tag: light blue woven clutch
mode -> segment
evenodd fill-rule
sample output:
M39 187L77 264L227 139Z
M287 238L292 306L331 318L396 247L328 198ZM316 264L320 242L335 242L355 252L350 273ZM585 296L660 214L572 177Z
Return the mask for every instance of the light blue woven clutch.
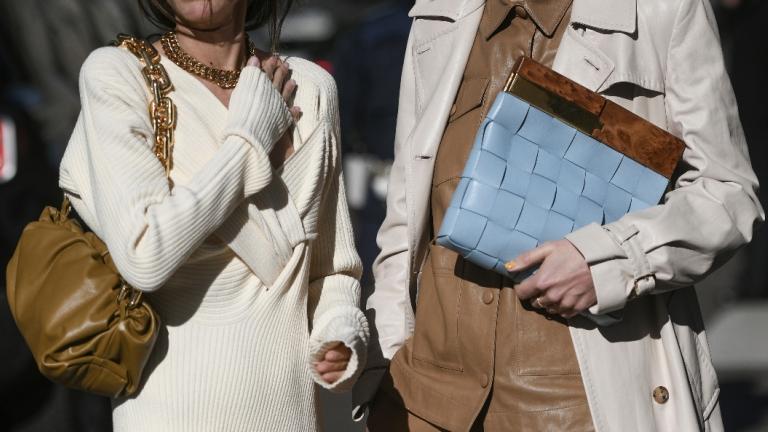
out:
M627 213L653 206L659 202L670 182L667 177L590 136L586 127L578 128L586 120L598 126L600 117L563 109L569 103L557 103L558 96L526 81L522 83L520 95L511 94L518 87L512 86L513 91L500 93L478 131L474 145L437 237L437 244L459 252L465 259L481 267L508 276L505 263L547 241L560 239L574 230L591 223L605 224L617 220ZM546 101L537 106L523 99L527 94L533 100ZM681 142L672 151L672 157L679 159ZM567 122L559 116L560 111L573 122ZM652 132L658 135L659 129L653 126Z

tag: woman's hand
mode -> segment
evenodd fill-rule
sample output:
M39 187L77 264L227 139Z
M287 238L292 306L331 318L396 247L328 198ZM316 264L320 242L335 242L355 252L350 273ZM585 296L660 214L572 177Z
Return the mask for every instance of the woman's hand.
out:
M275 56L271 56L262 63L255 55L248 60L248 65L259 67L264 71L272 82L277 91L281 93L287 105L295 123L300 119L302 111L300 107L292 105L297 85L293 79L290 79L290 70L287 64ZM283 136L277 142L270 155L270 161L274 169L278 168L293 154L294 150L292 139L293 133L293 128L289 128Z
M352 354L352 350L341 342L335 342L324 354L322 360L313 364L314 368L324 381L329 384L333 384L343 375L346 370Z
M597 300L594 284L589 267L581 253L567 239L546 243L522 255L506 264L507 271L517 272L526 270L540 264L539 268L536 273L514 287L518 297L523 300L531 300L531 304L535 307L546 310L549 314L558 314L565 318L571 318L596 304Z

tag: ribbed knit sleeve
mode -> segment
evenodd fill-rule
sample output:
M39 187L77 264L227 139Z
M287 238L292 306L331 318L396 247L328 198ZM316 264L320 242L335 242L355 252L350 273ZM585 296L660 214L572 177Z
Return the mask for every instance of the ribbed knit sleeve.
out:
M272 86L265 74L253 67L244 70L230 101L228 124L217 152L189 181L170 190L163 168L152 152L153 135L147 110L148 94L140 72L140 64L130 53L118 48L103 48L94 52L83 65L80 82L82 112L63 161L60 184L72 197L75 208L107 245L122 276L133 286L144 291L159 289L209 235L216 230L243 199L263 189L273 179L268 153L290 123L290 114L280 95ZM73 178L86 179L87 185L75 182Z
M318 234L313 243L310 271L309 304L313 327L310 337L310 362L320 361L330 345L339 340L352 350L352 357L343 376L330 386L311 368L315 381L323 387L336 392L350 391L365 365L369 332L367 320L359 307L361 291L359 280L362 272L362 265L354 245L354 237L345 194L340 161L339 136L339 120L336 87L332 78L324 71L317 71L314 79L322 90L318 115L330 123L325 137L330 155L330 162L318 218Z

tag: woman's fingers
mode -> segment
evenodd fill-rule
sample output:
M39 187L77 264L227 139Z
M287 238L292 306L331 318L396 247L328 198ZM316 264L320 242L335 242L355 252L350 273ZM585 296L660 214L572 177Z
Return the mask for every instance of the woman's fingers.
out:
M316 369L318 373L322 374L330 372L341 371L345 371L348 365L347 361L334 362L326 361L321 361L316 365Z
M316 364L315 368L317 372L326 383L332 384L342 377L346 370L348 365L347 361L336 362L324 360Z
M329 372L331 373L322 374L321 377L326 383L331 384L335 383L337 381L343 376L343 372Z
M348 365L347 361L336 362L326 361L321 361L316 367L317 372L320 374L324 381L330 384L336 381L343 375L346 370Z
M519 299L524 300L531 300L543 294L543 292L540 288L538 284L539 274L537 273L526 278L522 282L515 286L515 292Z
M270 81L274 81L275 72L278 66L279 59L275 57L270 57L262 63L262 69L270 80Z
M553 243L549 242L518 256L517 258L512 261L507 262L505 266L508 272L518 272L529 269L531 267L541 263L554 251Z
M294 79L289 79L285 84L282 89L282 95L286 102L290 104L292 101L295 92L297 88L297 85Z
M272 56L260 64L262 69L273 84L275 88L282 96L289 108L294 122L299 120L302 112L300 107L293 106L293 100L298 86L295 80L290 79L291 71L288 64L276 57ZM250 65L252 60L248 60Z
M303 113L300 107L296 106L294 106L289 108L289 110L291 114L294 121L294 122L298 122L298 121L301 117Z
M332 384L342 377L348 366L352 353L351 349L341 342L336 342L329 347L323 356L323 360L317 362L314 366L317 372L325 382Z
M351 350L344 345L340 343L339 345L335 346L327 351L324 356L324 360L327 361L333 362L348 361L351 356Z
M278 60L278 65L275 69L272 79L273 84L276 89L282 93L288 79L290 72L286 64L280 60Z
M292 116L294 122L298 122L301 117L302 111L300 107L293 105L294 98L297 87L297 83L293 79L289 79L285 84L282 90L282 94L283 98L288 106Z

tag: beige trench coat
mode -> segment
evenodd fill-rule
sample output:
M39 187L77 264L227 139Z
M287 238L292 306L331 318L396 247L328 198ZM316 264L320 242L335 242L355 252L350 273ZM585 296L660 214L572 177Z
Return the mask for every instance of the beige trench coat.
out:
M623 322L607 328L570 328L597 431L722 431L718 387L693 285L751 240L754 227L765 218L756 196L757 181L750 163L732 89L724 67L716 24L708 0L574 0L572 18L553 65L556 70L683 138L687 147L674 190L667 194L662 205L627 216L607 226L590 225L568 236L589 262L599 299L592 312L622 311ZM484 0L418 0L410 15L414 18L403 72L396 139L396 156L389 190L387 216L377 239L382 251L374 266L376 287L367 305L371 320L375 322L380 351L372 353L369 365L356 390L356 401L363 403L371 398L383 366L413 332L415 299L420 270L428 242L430 189L437 148L462 76L484 6ZM654 401L653 392L659 385L669 390L669 400L662 404Z

